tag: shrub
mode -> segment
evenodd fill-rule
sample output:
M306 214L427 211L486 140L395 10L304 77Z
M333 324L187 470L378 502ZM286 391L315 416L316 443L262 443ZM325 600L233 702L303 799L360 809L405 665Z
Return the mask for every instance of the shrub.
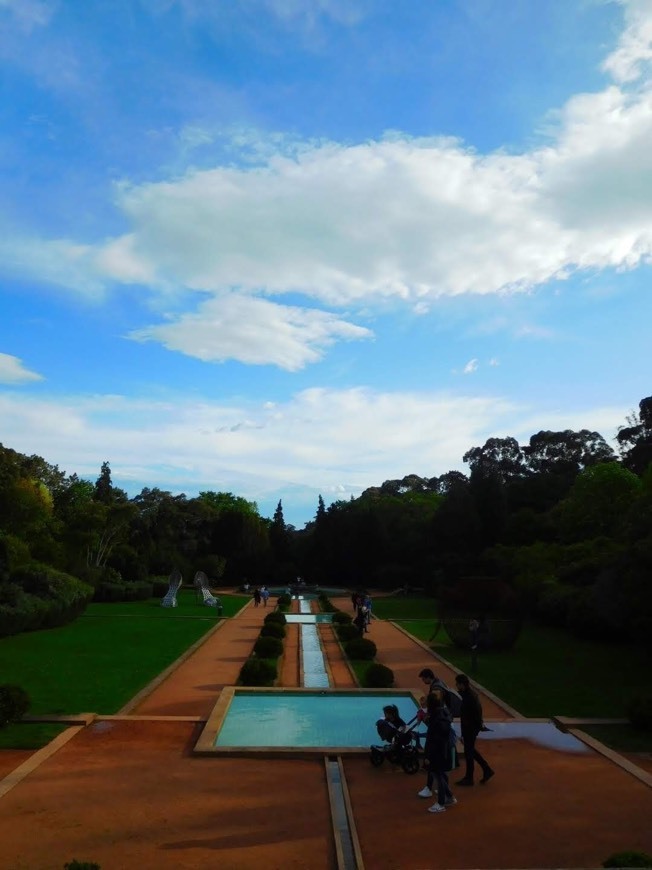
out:
M280 623L281 625L285 625L287 621L284 614L282 612L275 610L266 615L264 619L264 624L268 624L272 622Z
M94 862L80 861L74 859L70 862L67 862L64 866L64 870L101 870L100 865Z
M240 672L239 679L242 685L249 686L272 686L277 676L277 671L276 664L267 660L258 658L249 658L243 665Z
M260 632L260 637L271 637L279 639L283 639L285 636L285 628L281 623L272 621L264 625L263 626Z
M11 584L2 584L0 596L0 636L4 636L37 629L62 625L75 619L86 607L93 593L91 587L72 576L43 564L32 562L21 567L11 574Z
M25 715L30 705L30 700L27 692L17 685L5 684L0 686L0 728L4 727L10 723L17 721Z
M648 731L652 731L652 694L645 696L639 696L632 699L628 705L628 716L633 727L637 729Z
M346 654L350 659L357 660L371 660L375 657L377 650L376 644L371 640L364 638L357 638L346 643L344 647Z
M152 596L156 598L163 598L169 589L169 581L167 577L156 576L150 577L150 581L152 584Z
M335 629L337 636L342 643L345 643L360 638L360 633L358 628L350 623L348 624L335 625Z
M373 663L368 668L364 676L363 683L365 688L388 688L392 686L394 682L394 672L389 668L379 663Z
M281 655L283 651L283 644L281 640L275 637L264 636L260 636L256 641L254 645L253 651L258 658L275 658Z
M352 623L352 617L348 614L343 611L338 611L333 614L332 621L334 623L343 625Z
M648 868L652 867L652 856L646 853L637 851L622 851L624 852L615 853L610 856L603 862L602 866L606 868Z
M290 606L291 602L291 596L286 593L282 593L278 598L277 602L279 607L286 608Z

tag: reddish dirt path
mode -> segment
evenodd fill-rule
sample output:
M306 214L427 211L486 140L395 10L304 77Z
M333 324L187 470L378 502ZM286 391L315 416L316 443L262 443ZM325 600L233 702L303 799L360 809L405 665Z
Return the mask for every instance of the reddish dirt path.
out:
M189 754L199 729L189 722L102 721L85 729L0 800L0 836L3 870L57 870L73 858L98 861L104 870L218 867L228 870L334 869L335 857L323 761L196 758ZM410 777L386 764L376 771L365 758L347 758L345 768L357 829L367 870L424 870L428 868L486 868L597 867L613 850L636 849L652 852L652 790L591 750L581 754L556 752L523 740L493 740L483 748L498 774L486 788L458 789L459 805L438 816L425 812L430 802L415 797L424 780L420 774ZM208 641L142 703L136 712L160 715L207 715L224 685L234 684L243 659L248 655L266 611L249 605L241 616L227 621ZM395 627L375 620L369 636L379 645L379 659L394 669L399 687L421 691L417 675L422 666L430 666L448 682L453 675ZM353 682L330 628L321 629L336 686ZM493 715L490 701L483 700L487 719Z

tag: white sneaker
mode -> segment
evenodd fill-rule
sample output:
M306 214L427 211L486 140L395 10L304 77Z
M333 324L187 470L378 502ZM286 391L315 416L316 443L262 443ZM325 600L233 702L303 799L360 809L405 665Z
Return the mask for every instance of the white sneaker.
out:
M446 808L438 803L434 804L428 808L428 812L433 813L442 813L446 811Z
M421 790L417 793L419 798L428 798L432 797L432 790L426 786Z

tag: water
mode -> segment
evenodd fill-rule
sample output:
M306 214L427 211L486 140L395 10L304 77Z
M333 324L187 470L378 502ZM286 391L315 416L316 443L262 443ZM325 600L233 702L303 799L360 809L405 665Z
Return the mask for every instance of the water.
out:
M285 614L287 623L306 625L314 625L318 623L332 623L332 614L328 613L319 613L315 614L307 613L302 613L298 614Z
M303 686L309 688L329 688L330 682L325 665L324 658L316 625L303 624L301 628L301 638L303 669Z
M297 748L312 747L365 748L380 742L375 727L376 720L383 717L382 708L388 704L397 703L401 717L406 721L415 716L417 708L411 694L371 695L351 693L342 694L332 691L318 693L294 692L290 691L273 693L236 691L216 741L215 746L258 746Z

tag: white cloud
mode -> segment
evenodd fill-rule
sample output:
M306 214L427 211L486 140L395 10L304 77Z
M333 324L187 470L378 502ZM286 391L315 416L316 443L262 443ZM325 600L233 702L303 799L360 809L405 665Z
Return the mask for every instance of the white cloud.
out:
M54 8L52 3L45 2L45 0L0 0L0 12L6 9L13 15L16 21L22 29L29 32L35 27L47 26L52 16Z
M466 364L463 369L463 374L470 374L474 372L478 369L479 361L475 358L470 360Z
M157 340L170 350L176 350L205 361L220 361L235 359L248 364L273 364L289 371L295 371L322 358L324 349L338 340L347 340L371 337L372 333L367 329L349 323L323 311L281 305L262 299L231 293L203 302L196 312L184 315L166 324L148 327L132 332L130 337L140 340Z
M619 41L618 47L604 61L603 68L612 75L617 81L628 82L637 79L642 73L646 64L652 63L652 0L620 0L625 10L626 28Z
M30 382L43 380L43 376L24 367L22 360L14 356L3 353L0 353L0 383L5 384L20 384Z

